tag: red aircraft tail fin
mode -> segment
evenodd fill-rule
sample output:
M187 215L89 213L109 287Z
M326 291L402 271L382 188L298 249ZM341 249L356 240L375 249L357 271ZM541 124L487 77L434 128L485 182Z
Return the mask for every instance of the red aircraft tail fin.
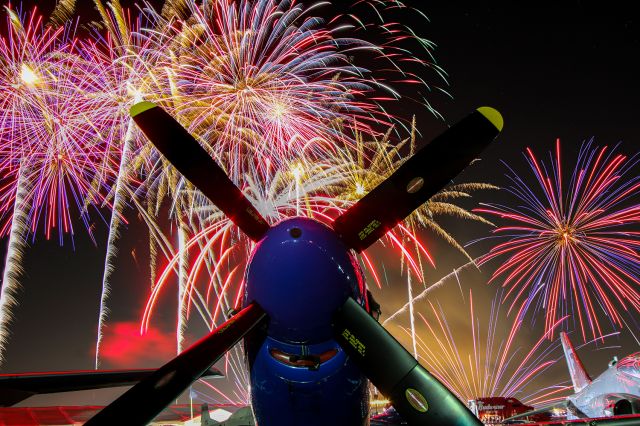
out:
M572 344L565 332L561 332L560 336L573 385L575 392L579 392L591 383L591 379L587 373Z

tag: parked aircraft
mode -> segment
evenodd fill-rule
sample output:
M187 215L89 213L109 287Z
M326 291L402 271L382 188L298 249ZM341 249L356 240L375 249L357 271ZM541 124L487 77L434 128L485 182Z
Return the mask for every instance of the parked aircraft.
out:
M609 364L607 369L593 380L589 376L565 332L560 335L575 393L567 398L566 404L567 408L576 418L591 417L602 417L640 413L640 352L629 355L620 360L614 358Z
M555 408L565 408L570 419L585 419L640 414L640 352L629 355L620 360L616 357L608 364L608 368L594 379L589 376L566 333L562 332L560 336L567 364L575 393L562 402L551 405L520 415L512 417L507 420L514 420L534 413L550 411Z

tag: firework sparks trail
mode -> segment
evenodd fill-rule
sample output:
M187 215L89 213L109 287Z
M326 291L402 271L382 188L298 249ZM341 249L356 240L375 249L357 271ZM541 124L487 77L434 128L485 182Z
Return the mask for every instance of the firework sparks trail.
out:
M188 231L186 228L186 224L179 222L178 235L179 244L178 245L178 252L180 253L180 257L178 279L178 290L177 294L178 298L178 305L177 318L178 320L176 336L177 341L176 352L178 354L182 352L184 340L184 331L186 327L186 313L187 299L184 295L187 287L188 260L188 251L184 249L188 235Z
M428 320L421 312L419 315L428 331L418 337L419 359L425 367L457 395L460 400L466 401L486 396L518 397L526 402L534 400L538 403L546 403L563 399L570 386L560 383L539 389L530 394L527 393L527 386L532 379L544 373L563 356L559 352L560 343L548 341L549 331L540 336L528 350L523 349L516 341L522 322L521 317L508 329L500 326L500 296L493 298L486 332L482 332L481 322L474 309L473 296L470 289L468 302L469 310L469 319L465 323L465 333L454 332L452 323L447 320L447 316L440 305L436 306L430 301L430 315L434 319ZM566 317L553 324L552 330L556 330ZM407 336L411 332L403 327Z
M458 279L458 284L460 285L458 274L472 266L477 267L476 263L477 259L474 259L455 269L451 272L437 281L427 286L422 292L415 296L398 310L386 318L382 323L383 326L394 320L400 315L408 311L410 307L410 303L414 304L426 298L430 293L444 285L449 279L454 278Z
M407 273L407 282L409 306L410 327L410 331L412 344L413 355L416 359L418 355L417 348L416 334L415 319L414 310L413 295L413 291L411 283L411 275Z
M128 15L118 2L109 3L107 10L100 0L94 0L95 4L107 29L107 38L98 34L92 39L81 42L81 48L86 57L90 57L99 69L95 77L96 85L103 91L107 104L111 107L110 114L117 120L113 129L120 134L116 141L119 145L120 157L116 180L109 197L113 204L109 225L99 308L95 356L95 368L99 368L101 344L104 330L109 311L107 305L111 285L110 281L118 252L117 247L121 227L127 223L123 213L126 206L136 190L141 190L141 183L131 177L142 162L145 166L148 150L128 112L133 104L142 100L143 96L158 98L162 97L162 89L157 76L152 72L155 60L149 54L145 39L135 32L139 29L140 21L133 23L128 19ZM143 215L149 228L154 228L155 222L147 215ZM155 242L155 239L150 231L150 240ZM151 243L152 253L155 245Z
M99 358L104 328L109 312L107 303L110 293L109 279L115 267L114 262L117 252L116 241L119 237L120 222L122 221L122 212L125 205L122 187L126 168L126 160L129 155L130 138L126 137L121 154L121 159L116 182L112 213L111 213L103 273L98 320L96 344L95 357L95 368L98 369L99 365Z
M16 293L20 287L19 280L22 271L21 260L26 244L26 233L29 207L26 195L29 190L28 185L22 181L26 179L26 170L23 169L23 173L19 175L16 197L14 204L14 209L8 251L6 257L0 293L0 363L4 360L6 348L6 342L9 336L9 327L12 318L11 313L13 307L17 304L16 297Z
M558 140L548 163L538 160L531 149L527 149L525 156L539 186L534 187L510 169L509 178L513 184L507 189L520 202L522 206L487 205L476 210L509 220L511 224L498 228L494 234L508 240L495 246L479 263L484 264L496 258L506 257L506 261L494 271L491 281L501 279L507 290L504 300L511 299L510 310L545 310L545 329L549 332L560 317L570 314L578 321L584 341L589 333L595 338L603 333L598 314L599 309L617 326L623 326L621 312L640 311L640 240L637 226L640 222L640 205L633 201L640 188L640 177L631 172L638 162L637 155L630 158L607 147L596 147L592 140L582 145L568 185L564 184L560 158L561 146Z

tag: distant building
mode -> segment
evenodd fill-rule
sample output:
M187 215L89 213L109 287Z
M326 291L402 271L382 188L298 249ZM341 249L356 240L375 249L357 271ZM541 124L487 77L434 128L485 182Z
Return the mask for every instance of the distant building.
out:
M483 397L468 401L468 407L478 418L482 422L488 426L498 426L503 424L504 420L513 416L531 411L535 408L524 404L516 398L494 397ZM550 415L545 413L524 417L521 419L535 422L550 420Z

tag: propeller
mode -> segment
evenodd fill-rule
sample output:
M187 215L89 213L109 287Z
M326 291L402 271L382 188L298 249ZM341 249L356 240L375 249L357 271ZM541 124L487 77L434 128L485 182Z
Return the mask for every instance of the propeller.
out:
M448 129L409 159L389 177L333 221L333 228L348 246L359 252L367 248L445 186L477 157L495 138L503 128L503 120L499 112L489 107L481 107Z
M448 183L470 163L501 131L503 124L501 115L492 108L483 106L446 131L408 160L388 178L334 221L333 229L347 246L357 251L366 249ZM441 383L426 370L376 321L350 297L333 317L333 326L336 339L378 389L389 397L397 411L410 425L441 424L451 426L476 426L481 424L465 406ZM146 424L196 380L227 351L255 327L268 320L265 312L255 301L211 333L132 388L90 420L87 425L118 424L122 414L126 413L129 424ZM161 108L150 102L143 102L132 106L131 116L161 153L254 241L260 241L270 228L264 219L226 175L223 170L185 129Z
M126 416L127 424L136 425L144 425L150 423L161 411L181 394L251 330L266 321L267 317L264 311L259 305L252 303L186 350L130 389L84 424L89 426L122 424L122 416Z
M356 302L352 298L348 298L344 305L334 314L333 325L336 340L370 380L389 400L407 424L416 425L481 426L481 422L441 383L425 369L418 362L395 338Z
M260 240L269 228L266 221L210 155L176 120L160 107L150 102L145 101L134 105L130 111L130 115L146 136L177 170L194 185L199 189L235 224L250 238L256 242Z

